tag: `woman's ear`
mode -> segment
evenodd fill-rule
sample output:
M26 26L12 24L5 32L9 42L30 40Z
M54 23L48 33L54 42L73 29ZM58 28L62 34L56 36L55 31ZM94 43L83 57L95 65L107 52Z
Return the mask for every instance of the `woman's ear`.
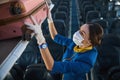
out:
M91 40L88 40L88 44L92 45Z
M92 46L91 40L87 40L86 42L86 46Z

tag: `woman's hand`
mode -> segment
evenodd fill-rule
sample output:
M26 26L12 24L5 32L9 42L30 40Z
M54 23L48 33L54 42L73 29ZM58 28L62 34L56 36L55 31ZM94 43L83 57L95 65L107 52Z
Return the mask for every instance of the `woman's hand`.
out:
M52 10L48 9L48 19L47 17L48 23L53 22L51 11Z
M49 31L52 39L54 39L55 35L57 35L58 34L53 21L50 9L48 9L48 19L47 17L49 27Z
M29 26L27 28L31 30L33 30L33 31L35 34L36 40L37 38L37 42L40 46L42 43L45 43L45 39L42 32L41 25L43 21L39 22L41 23L39 25L36 20L35 20L33 16L31 16L32 21L33 19L34 25L29 23L25 22L25 25Z

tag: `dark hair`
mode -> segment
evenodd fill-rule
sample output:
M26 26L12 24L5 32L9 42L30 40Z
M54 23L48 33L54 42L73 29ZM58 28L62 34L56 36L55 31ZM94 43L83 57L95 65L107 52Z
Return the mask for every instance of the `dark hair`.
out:
M89 35L90 37L89 38L93 46L96 46L100 44L101 42L101 41L103 34L103 29L101 25L97 23L87 23L89 27Z

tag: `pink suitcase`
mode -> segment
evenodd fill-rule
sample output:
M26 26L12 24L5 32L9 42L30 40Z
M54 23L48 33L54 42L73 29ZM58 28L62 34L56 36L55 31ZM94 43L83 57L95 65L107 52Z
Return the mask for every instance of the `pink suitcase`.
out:
M1 3L0 6L0 40L8 39L20 36L22 35L21 28L24 24L25 21L32 23L33 23L30 17L32 15L39 23L42 19L43 21L47 16L47 14L48 8L46 3L45 0L6 0L9 2Z

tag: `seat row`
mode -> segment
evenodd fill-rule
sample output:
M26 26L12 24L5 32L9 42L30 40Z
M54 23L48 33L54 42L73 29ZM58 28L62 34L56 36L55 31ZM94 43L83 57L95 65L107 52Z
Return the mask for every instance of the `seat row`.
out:
M94 22L99 24L103 27L104 31L104 36L103 38L100 46L96 46L97 49L99 53L97 61L94 67L92 72L89 74L92 75L94 76L90 76L89 80L93 79L96 80L119 80L120 70L120 49L119 51L120 45L120 20L118 14L119 16L119 10L116 10L116 6L114 1L112 2L105 0L78 0L79 4L80 16L81 14L80 21L81 25L88 22ZM111 3L113 3L113 5L108 5Z
M103 1L99 0L98 1L92 0L83 0L85 1L81 0L78 0L79 4L80 15L83 17L80 17L80 22L81 24L89 22L95 22L101 24L103 26L105 34L112 33L116 32L118 35L120 31L115 31L116 29L113 31L112 28L113 30L113 26L112 26L116 20L119 20L119 17L118 17L116 12L120 11L118 9L118 11L114 9L112 10L107 9L109 8L109 5L108 5L110 2Z

